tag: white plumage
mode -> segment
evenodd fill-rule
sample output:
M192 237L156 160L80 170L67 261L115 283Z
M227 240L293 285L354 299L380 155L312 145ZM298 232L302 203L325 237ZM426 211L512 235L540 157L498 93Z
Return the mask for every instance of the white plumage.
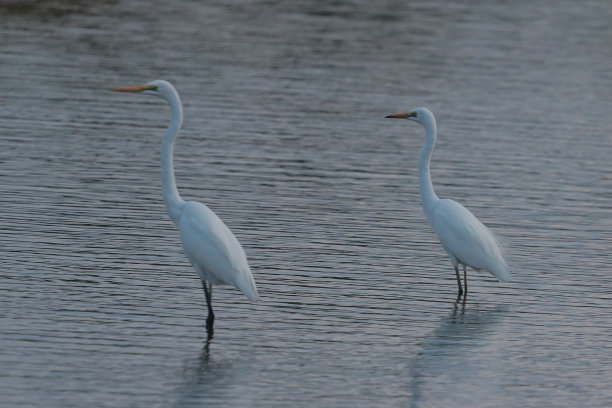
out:
M245 252L236 238L220 218L204 204L197 202L186 202L183 208L181 217L177 225L179 229L184 252L195 268L201 279L217 285L230 284L237 288L252 301L258 301L258 296L256 286L248 264Z
M458 266L463 264L464 274L464 288L467 295L467 266L477 270L486 270L502 282L510 281L511 277L496 239L490 231L467 209L455 201L448 199L439 199L434 190L431 180L429 165L437 136L436 122L433 113L425 108L417 108L408 113L403 113L386 116L388 118L407 119L415 121L423 125L426 131L426 141L419 157L419 183L423 208L429 222L439 238L441 244L451 259L455 269L460 296L464 293L459 275Z
M171 106L171 122L163 137L161 161L163 194L167 212L179 230L184 251L201 279L208 307L207 327L209 338L213 335L214 314L212 307L212 284L232 284L252 301L258 301L258 295L255 283L248 264L245 252L235 236L217 215L201 202L184 202L177 191L173 165L173 146L182 124L183 116L182 105L178 94L175 89L168 81L156 80L142 86L133 86L112 89L117 92L134 92L163 97Z
M508 282L511 277L495 238L491 232L468 210L458 202L448 199L440 199L434 207L434 222L432 226L444 248L455 266L459 264L467 265L477 270L487 270L502 282Z

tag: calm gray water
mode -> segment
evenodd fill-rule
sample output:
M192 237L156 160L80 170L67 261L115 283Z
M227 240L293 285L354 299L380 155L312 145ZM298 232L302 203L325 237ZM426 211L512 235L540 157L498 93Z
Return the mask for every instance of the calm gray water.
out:
M598 407L612 406L612 159L612 5L606 1L429 1L425 2L321 1L1 1L0 6L0 186L2 210L0 214L0 405L6 407ZM110 87L141 84L159 77L174 82L185 105L185 124L175 149L176 176L182 197L205 202L230 226L247 252L262 299L254 305L232 287L215 289L216 329L213 341L205 344L205 302L199 281L182 253L176 229L166 215L161 196L159 161L161 136L169 118L169 109L159 98L107 92ZM469 271L470 293L465 305L457 304L454 270L421 212L416 166L425 133L416 123L385 120L383 116L427 105L438 117L439 141L431 165L438 196L458 199L494 230L505 247L514 281L502 285L486 274Z

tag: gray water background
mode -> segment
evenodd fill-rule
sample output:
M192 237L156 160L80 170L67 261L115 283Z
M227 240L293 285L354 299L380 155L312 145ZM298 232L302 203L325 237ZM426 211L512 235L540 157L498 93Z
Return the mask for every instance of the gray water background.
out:
M612 405L612 214L612 7L609 1L257 1L1 1L0 6L0 202L0 405L4 407L543 407L603 407ZM215 289L216 329L212 342L205 342L205 301L198 279L182 253L176 229L166 215L161 196L159 161L161 136L169 119L169 108L159 98L107 92L110 87L141 84L159 77L174 82L184 102L185 124L174 151L177 180L182 197L204 202L230 226L247 252L262 300L254 305L232 287ZM428 106L437 115L439 137L431 168L437 195L459 200L494 231L504 246L514 280L501 285L488 274L468 271L470 291L466 304L457 303L453 269L421 211L416 162L425 137L419 124L382 118L420 106Z

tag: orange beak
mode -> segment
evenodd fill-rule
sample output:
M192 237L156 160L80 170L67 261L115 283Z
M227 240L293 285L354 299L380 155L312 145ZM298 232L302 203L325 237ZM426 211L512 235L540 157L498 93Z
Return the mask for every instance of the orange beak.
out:
M152 85L144 85L140 86L130 86L115 88L111 89L111 91L116 92L131 92L136 93L141 92L147 90L156 90L157 88L156 86Z
M414 115L410 112L411 113L400 113L386 116L385 118L393 118L402 119L406 119Z

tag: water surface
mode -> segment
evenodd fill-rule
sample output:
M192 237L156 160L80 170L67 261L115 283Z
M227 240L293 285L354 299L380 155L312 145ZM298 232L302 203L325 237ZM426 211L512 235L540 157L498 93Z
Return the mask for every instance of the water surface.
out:
M612 9L607 2L391 2L197 2L186 1L0 2L1 161L0 398L1 406L304 407L449 407L612 406L611 264L612 134L611 109ZM196 276L181 251L177 231L164 212L159 175L160 142L170 112L161 99L107 92L113 86L141 84L158 77L174 82L184 102L185 124L175 149L176 177L183 198L203 201L231 227L248 254L262 300L254 305L232 288L215 289L216 327L214 340L205 343L205 299ZM421 211L416 167L425 132L416 123L383 120L383 116L427 105L438 117L439 138L431 168L438 196L458 199L490 227L504 244L514 280L500 285L491 276L469 270L470 293L466 304L457 304L453 269Z

